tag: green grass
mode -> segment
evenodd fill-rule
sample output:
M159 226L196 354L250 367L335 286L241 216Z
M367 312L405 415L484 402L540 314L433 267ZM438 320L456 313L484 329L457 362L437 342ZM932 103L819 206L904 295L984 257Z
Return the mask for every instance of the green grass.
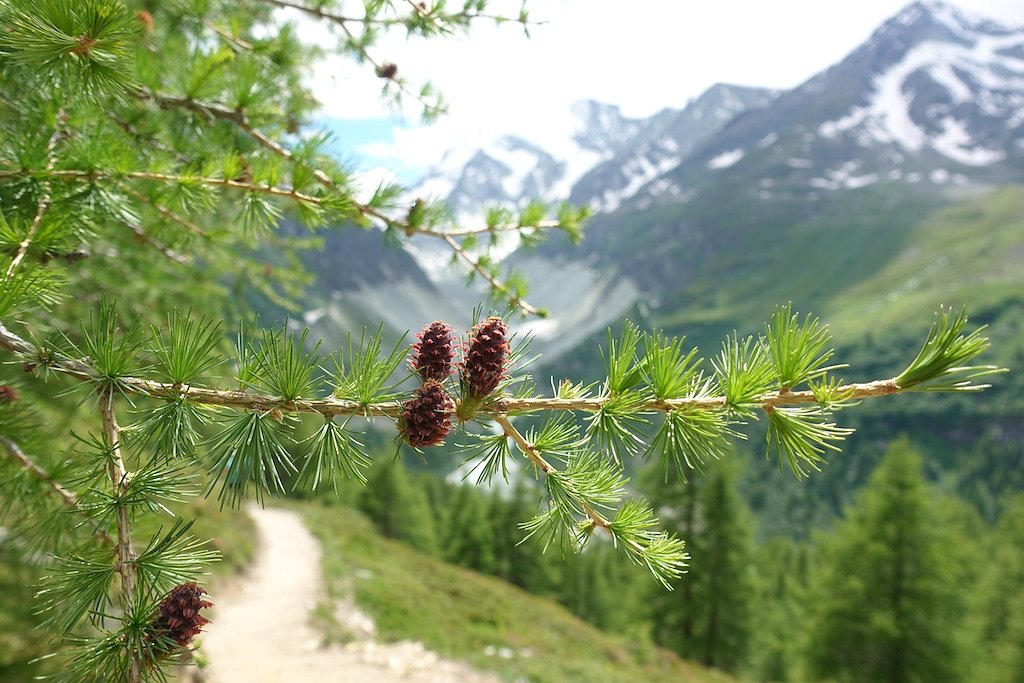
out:
M354 583L357 603L375 619L382 640L414 639L444 656L465 661L482 670L495 671L505 679L549 683L564 681L588 681L612 683L687 681L691 683L728 683L735 678L685 662L670 652L654 647L642 633L633 638L609 635L585 623L551 601L535 597L504 582L468 571L413 551L405 545L381 538L367 518L349 508L314 503L298 506L307 523L323 544L323 565L329 595L342 598ZM487 647L508 648L515 654L509 659L484 654Z
M872 275L846 288L833 297L825 311L837 333L851 336L864 329L883 330L904 325L908 320L921 319L940 304L988 309L1024 297L1024 192L1014 187L1002 189L990 195L940 210L913 228L904 247L890 256L882 267Z

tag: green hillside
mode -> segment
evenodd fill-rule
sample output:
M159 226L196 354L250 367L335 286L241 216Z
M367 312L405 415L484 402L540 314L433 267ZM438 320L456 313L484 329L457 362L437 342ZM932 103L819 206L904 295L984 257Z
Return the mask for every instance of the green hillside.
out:
M668 651L652 646L645 633L631 637L610 635L590 626L549 600L539 598L499 580L462 569L414 551L409 546L382 538L366 517L341 505L301 505L305 520L323 544L324 573L330 595L340 598L354 585L357 603L375 619L382 640L412 639L445 656L467 661L479 669L497 671L505 680L527 680L532 682L593 681L616 683L687 681L691 683L728 683L733 677L688 663ZM509 648L514 655L508 658L485 654L487 648Z

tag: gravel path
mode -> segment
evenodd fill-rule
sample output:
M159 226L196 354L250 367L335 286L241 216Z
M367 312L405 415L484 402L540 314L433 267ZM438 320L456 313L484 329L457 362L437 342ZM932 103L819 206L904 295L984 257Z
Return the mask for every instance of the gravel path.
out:
M373 640L373 622L350 603L339 608L339 617L357 633L363 634L357 640L342 646L321 647L321 635L310 623L310 612L323 595L320 546L295 512L251 507L248 511L258 527L259 545L252 569L233 587L216 593L213 620L202 638L202 649L209 662L206 679L210 683L278 683L294 681L364 683L499 683L496 677L475 672L468 665L444 660L415 642L379 643Z

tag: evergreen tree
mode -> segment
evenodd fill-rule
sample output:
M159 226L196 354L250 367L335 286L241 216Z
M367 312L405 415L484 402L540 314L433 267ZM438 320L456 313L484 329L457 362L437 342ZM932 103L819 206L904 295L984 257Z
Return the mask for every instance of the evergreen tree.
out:
M1019 494L1008 501L1005 510L985 547L985 564L973 601L975 649L970 668L970 679L990 683L1015 683L1024 680L1024 494Z
M655 639L669 645L685 657L699 660L709 666L735 671L745 664L752 631L752 612L754 593L752 516L738 489L739 472L734 459L710 463L702 476L693 478L682 494L658 500L664 510L663 519L669 520L691 550L691 574L680 581L675 593L657 596L654 611Z
M958 585L958 564L966 555L964 544L932 501L933 493L923 480L921 456L905 438L894 442L867 485L830 537L819 537L820 548L812 563L810 612L805 631L807 635L806 663L811 679L841 682L922 683L960 680L962 645L957 622L963 611L962 586Z
M494 551L494 535L485 496L471 486L455 486L449 497L449 503L444 519L444 534L443 538L444 558L448 561L486 574L496 574L497 566Z
M757 550L755 563L757 574L756 586L757 598L755 602L756 626L753 630L749 669L755 680L777 682L792 680L797 673L800 653L799 640L793 633L794 625L804 624L805 600L805 588L808 570L806 548L789 539L777 538L762 544Z
M403 464L396 460L383 460L372 469L360 494L358 506L373 522L383 535L405 542L421 552L437 555L439 551L438 535L432 512L424 489L411 481L410 475Z

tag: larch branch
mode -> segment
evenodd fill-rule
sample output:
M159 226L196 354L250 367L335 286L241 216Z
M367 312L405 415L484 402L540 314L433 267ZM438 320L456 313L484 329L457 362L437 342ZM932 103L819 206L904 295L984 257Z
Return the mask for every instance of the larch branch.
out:
M79 506L80 500L79 495L54 478L49 472L37 463L14 441L4 435L0 435L0 441L4 446L9 456L14 460L26 471L36 479L45 483L60 497L62 502L68 509L83 512ZM105 530L97 528L93 531L93 535L112 546L115 542Z
M118 505L116 516L117 540L115 549L116 559L116 568L121 579L122 608L126 611L135 604L137 585L136 553L131 536L130 511L127 506ZM121 451L121 429L115 416L114 394L107 390L100 395L100 408L104 432L110 449L108 471L114 498L119 499L126 493L130 479L130 475L125 466ZM128 683L141 683L143 663L139 652L133 649L129 665Z
M399 417L402 412L401 401L392 401L368 404L331 397L289 400L279 397L241 391L227 391L191 386L181 386L137 377L124 377L117 380L119 388L126 392L166 400L181 398L200 404L243 410L320 414L326 417L358 415L372 417ZM606 396L569 399L541 397L529 398L500 398L491 409L480 412L491 415L514 414L545 411L597 412L612 400ZM724 396L702 397L650 400L638 403L635 408L638 412L699 411L726 410L730 407ZM838 387L836 392L848 400L859 400L895 394L905 390L893 378L862 383L850 383ZM778 407L819 403L812 390L780 390L767 392L754 401L761 409L768 410ZM94 382L100 379L95 371L82 361L64 357L48 358L49 367L82 381ZM32 362L38 362L40 350L0 324L0 346Z
M45 179L42 184L42 193L38 201L35 215L12 261L7 268L6 277L10 277L26 255L42 224L46 212L50 209L52 202L51 185ZM63 127L66 122L66 115L62 109L57 115L57 120L52 134L47 143L47 172L52 172L56 162L55 148L63 133Z

